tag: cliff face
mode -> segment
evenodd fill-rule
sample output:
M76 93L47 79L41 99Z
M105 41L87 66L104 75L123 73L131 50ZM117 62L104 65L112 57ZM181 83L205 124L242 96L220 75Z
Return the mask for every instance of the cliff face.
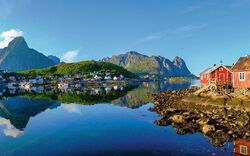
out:
M109 62L119 65L129 70L130 71L140 75L148 75L146 74L152 75L156 75L166 77L189 77L193 76L187 67L184 60L183 59L179 57L175 57L173 61L171 61L168 59L161 56L149 56L143 55L137 52L131 51L124 54L122 54L115 56L109 57L102 59L102 61Z
M33 49L29 48L26 42L23 37L17 37L9 43L8 47L1 49L0 50L0 69L12 72L24 70L41 68L55 65L55 63L50 59L41 53Z

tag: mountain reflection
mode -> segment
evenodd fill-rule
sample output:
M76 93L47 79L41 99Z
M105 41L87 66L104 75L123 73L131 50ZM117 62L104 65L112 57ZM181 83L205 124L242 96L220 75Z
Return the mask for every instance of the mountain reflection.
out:
M145 104L152 102L151 96L153 93L166 91L167 90L176 90L190 87L191 83L192 82L178 83L170 83L166 81L158 81L156 82L144 82L139 86L137 88L130 91L125 95L111 102L112 103L116 105L123 106L130 108L137 108Z
M57 107L61 104L45 100L31 100L27 98L15 97L9 97L0 101L0 125L1 125L5 126L4 133L7 136L17 137L18 135L22 134L22 132L26 126L29 121L30 118L33 117L49 108L52 109Z
M235 141L234 144L234 156L238 156L247 155L249 156L250 154L250 141L248 140L243 139L239 139Z
M153 83L145 83L126 85L120 85L100 87L93 86L89 87L77 88L71 88L60 90L55 88L42 86L34 87L28 90L23 90L19 88L7 88L2 90L2 97L0 101L0 126L2 126L4 135L14 137L14 138L22 134L28 123L31 117L33 117L40 113L45 111L48 109L52 109L56 108L62 104L65 110L70 113L79 113L79 107L76 107L76 105L69 105L73 103L84 105L91 105L101 103L109 103L117 105L134 109L151 102L151 97L150 97L152 93L164 91L169 89L173 89L188 88L191 83L173 84L168 83L164 82L155 82Z

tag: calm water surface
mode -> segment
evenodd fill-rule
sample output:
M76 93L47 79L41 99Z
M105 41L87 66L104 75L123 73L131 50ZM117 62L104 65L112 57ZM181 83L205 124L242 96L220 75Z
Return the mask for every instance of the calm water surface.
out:
M177 155L232 155L234 147L232 143L226 144L224 150L217 148L210 144L208 139L199 133L187 135L178 135L171 126L165 127L156 126L153 122L160 116L147 110L153 105L149 96L152 93L172 89L188 88L193 83L171 84L164 82L156 83L143 83L138 86L128 87L119 86L84 89L84 91L72 91L56 92L52 90L42 90L45 88L39 88L25 93L15 90L1 99L0 106L0 155L79 155Z

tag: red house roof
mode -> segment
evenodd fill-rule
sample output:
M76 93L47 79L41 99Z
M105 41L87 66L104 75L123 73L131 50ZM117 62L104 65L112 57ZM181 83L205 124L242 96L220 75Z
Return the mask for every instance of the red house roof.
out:
M214 71L220 67L224 67L226 69L230 71L231 66L218 65L211 68L208 68L199 74L206 74L210 73Z
M232 71L246 70L250 70L250 56L246 56L244 57L240 57L233 67L232 66Z

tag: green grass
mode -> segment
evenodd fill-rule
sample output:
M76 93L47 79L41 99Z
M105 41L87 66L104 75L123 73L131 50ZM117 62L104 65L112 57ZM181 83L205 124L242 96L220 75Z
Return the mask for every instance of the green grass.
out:
M121 74L128 78L133 78L137 77L136 75L130 72L122 67L119 66L111 63L106 62L92 61L80 61L82 62L70 63L65 63L50 67L40 69L28 70L17 72L17 74L19 74L27 76L36 76L38 75L46 77L47 76L66 75L73 75L78 73L85 74L96 71L97 72L101 72L105 73L106 72L110 72L114 75L119 75Z

